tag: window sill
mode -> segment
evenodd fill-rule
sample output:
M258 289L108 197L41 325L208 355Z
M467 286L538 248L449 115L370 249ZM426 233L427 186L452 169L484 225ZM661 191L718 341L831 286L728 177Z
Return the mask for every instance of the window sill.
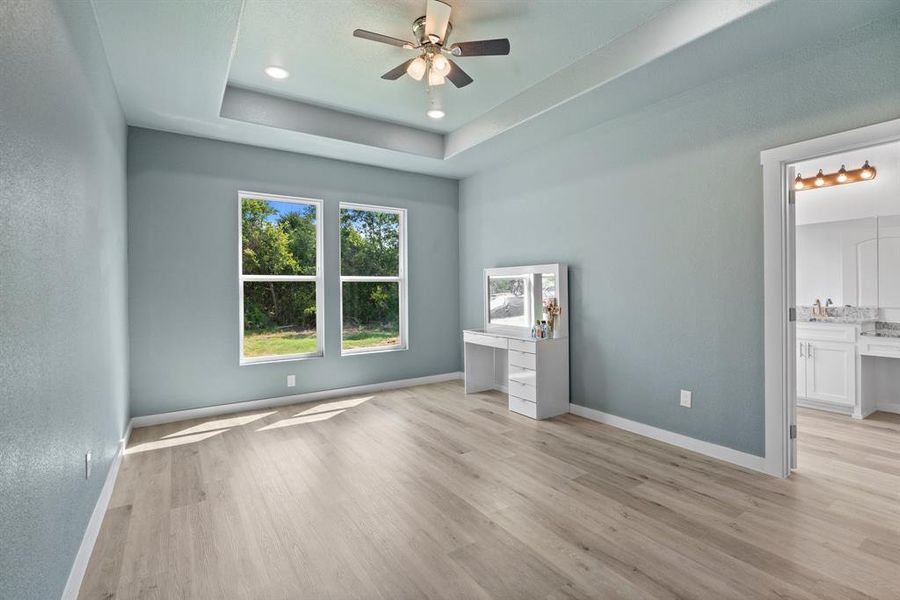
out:
M324 358L321 351L316 353L265 357L241 358L239 362L240 366L248 366L264 364L280 363L311 360Z
M341 357L363 356L367 355L406 351L408 346L394 346L396 347L364 349L344 350L341 351Z

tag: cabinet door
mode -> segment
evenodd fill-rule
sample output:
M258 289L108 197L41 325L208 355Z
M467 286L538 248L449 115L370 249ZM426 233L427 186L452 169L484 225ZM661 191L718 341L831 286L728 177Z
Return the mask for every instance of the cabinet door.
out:
M806 397L813 399L850 406L854 405L855 389L855 348L853 344L814 341L807 344L806 373Z
M806 356L808 342L799 340L795 343L796 349L796 376L797 398L807 398L806 371Z

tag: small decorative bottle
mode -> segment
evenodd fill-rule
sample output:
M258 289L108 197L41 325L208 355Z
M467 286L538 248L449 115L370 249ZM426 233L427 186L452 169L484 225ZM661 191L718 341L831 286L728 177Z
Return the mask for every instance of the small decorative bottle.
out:
M531 334L532 338L539 338L540 336L540 322L536 321L535 325L531 328Z
M545 339L550 337L549 336L550 332L546 320L542 320L540 325L541 327L541 338Z

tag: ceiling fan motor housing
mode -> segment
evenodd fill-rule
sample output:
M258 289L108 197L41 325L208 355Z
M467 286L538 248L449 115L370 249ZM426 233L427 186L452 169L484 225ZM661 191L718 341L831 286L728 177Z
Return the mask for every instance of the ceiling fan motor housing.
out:
M422 16L415 20L412 26L412 30L417 41L420 46L426 44L431 44L431 41L427 37L425 31L426 17ZM445 46L449 38L452 30L452 23L448 22L444 38L436 45Z

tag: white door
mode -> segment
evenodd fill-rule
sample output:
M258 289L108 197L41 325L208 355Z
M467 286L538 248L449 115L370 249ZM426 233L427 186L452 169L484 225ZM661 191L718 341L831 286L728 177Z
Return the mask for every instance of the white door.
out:
M814 341L806 343L806 397L817 400L849 406L854 406L855 391L851 384L854 380L853 376L855 369L855 356L854 345L841 343Z
M806 364L807 341L799 340L795 343L796 349L796 385L798 398L807 398Z

